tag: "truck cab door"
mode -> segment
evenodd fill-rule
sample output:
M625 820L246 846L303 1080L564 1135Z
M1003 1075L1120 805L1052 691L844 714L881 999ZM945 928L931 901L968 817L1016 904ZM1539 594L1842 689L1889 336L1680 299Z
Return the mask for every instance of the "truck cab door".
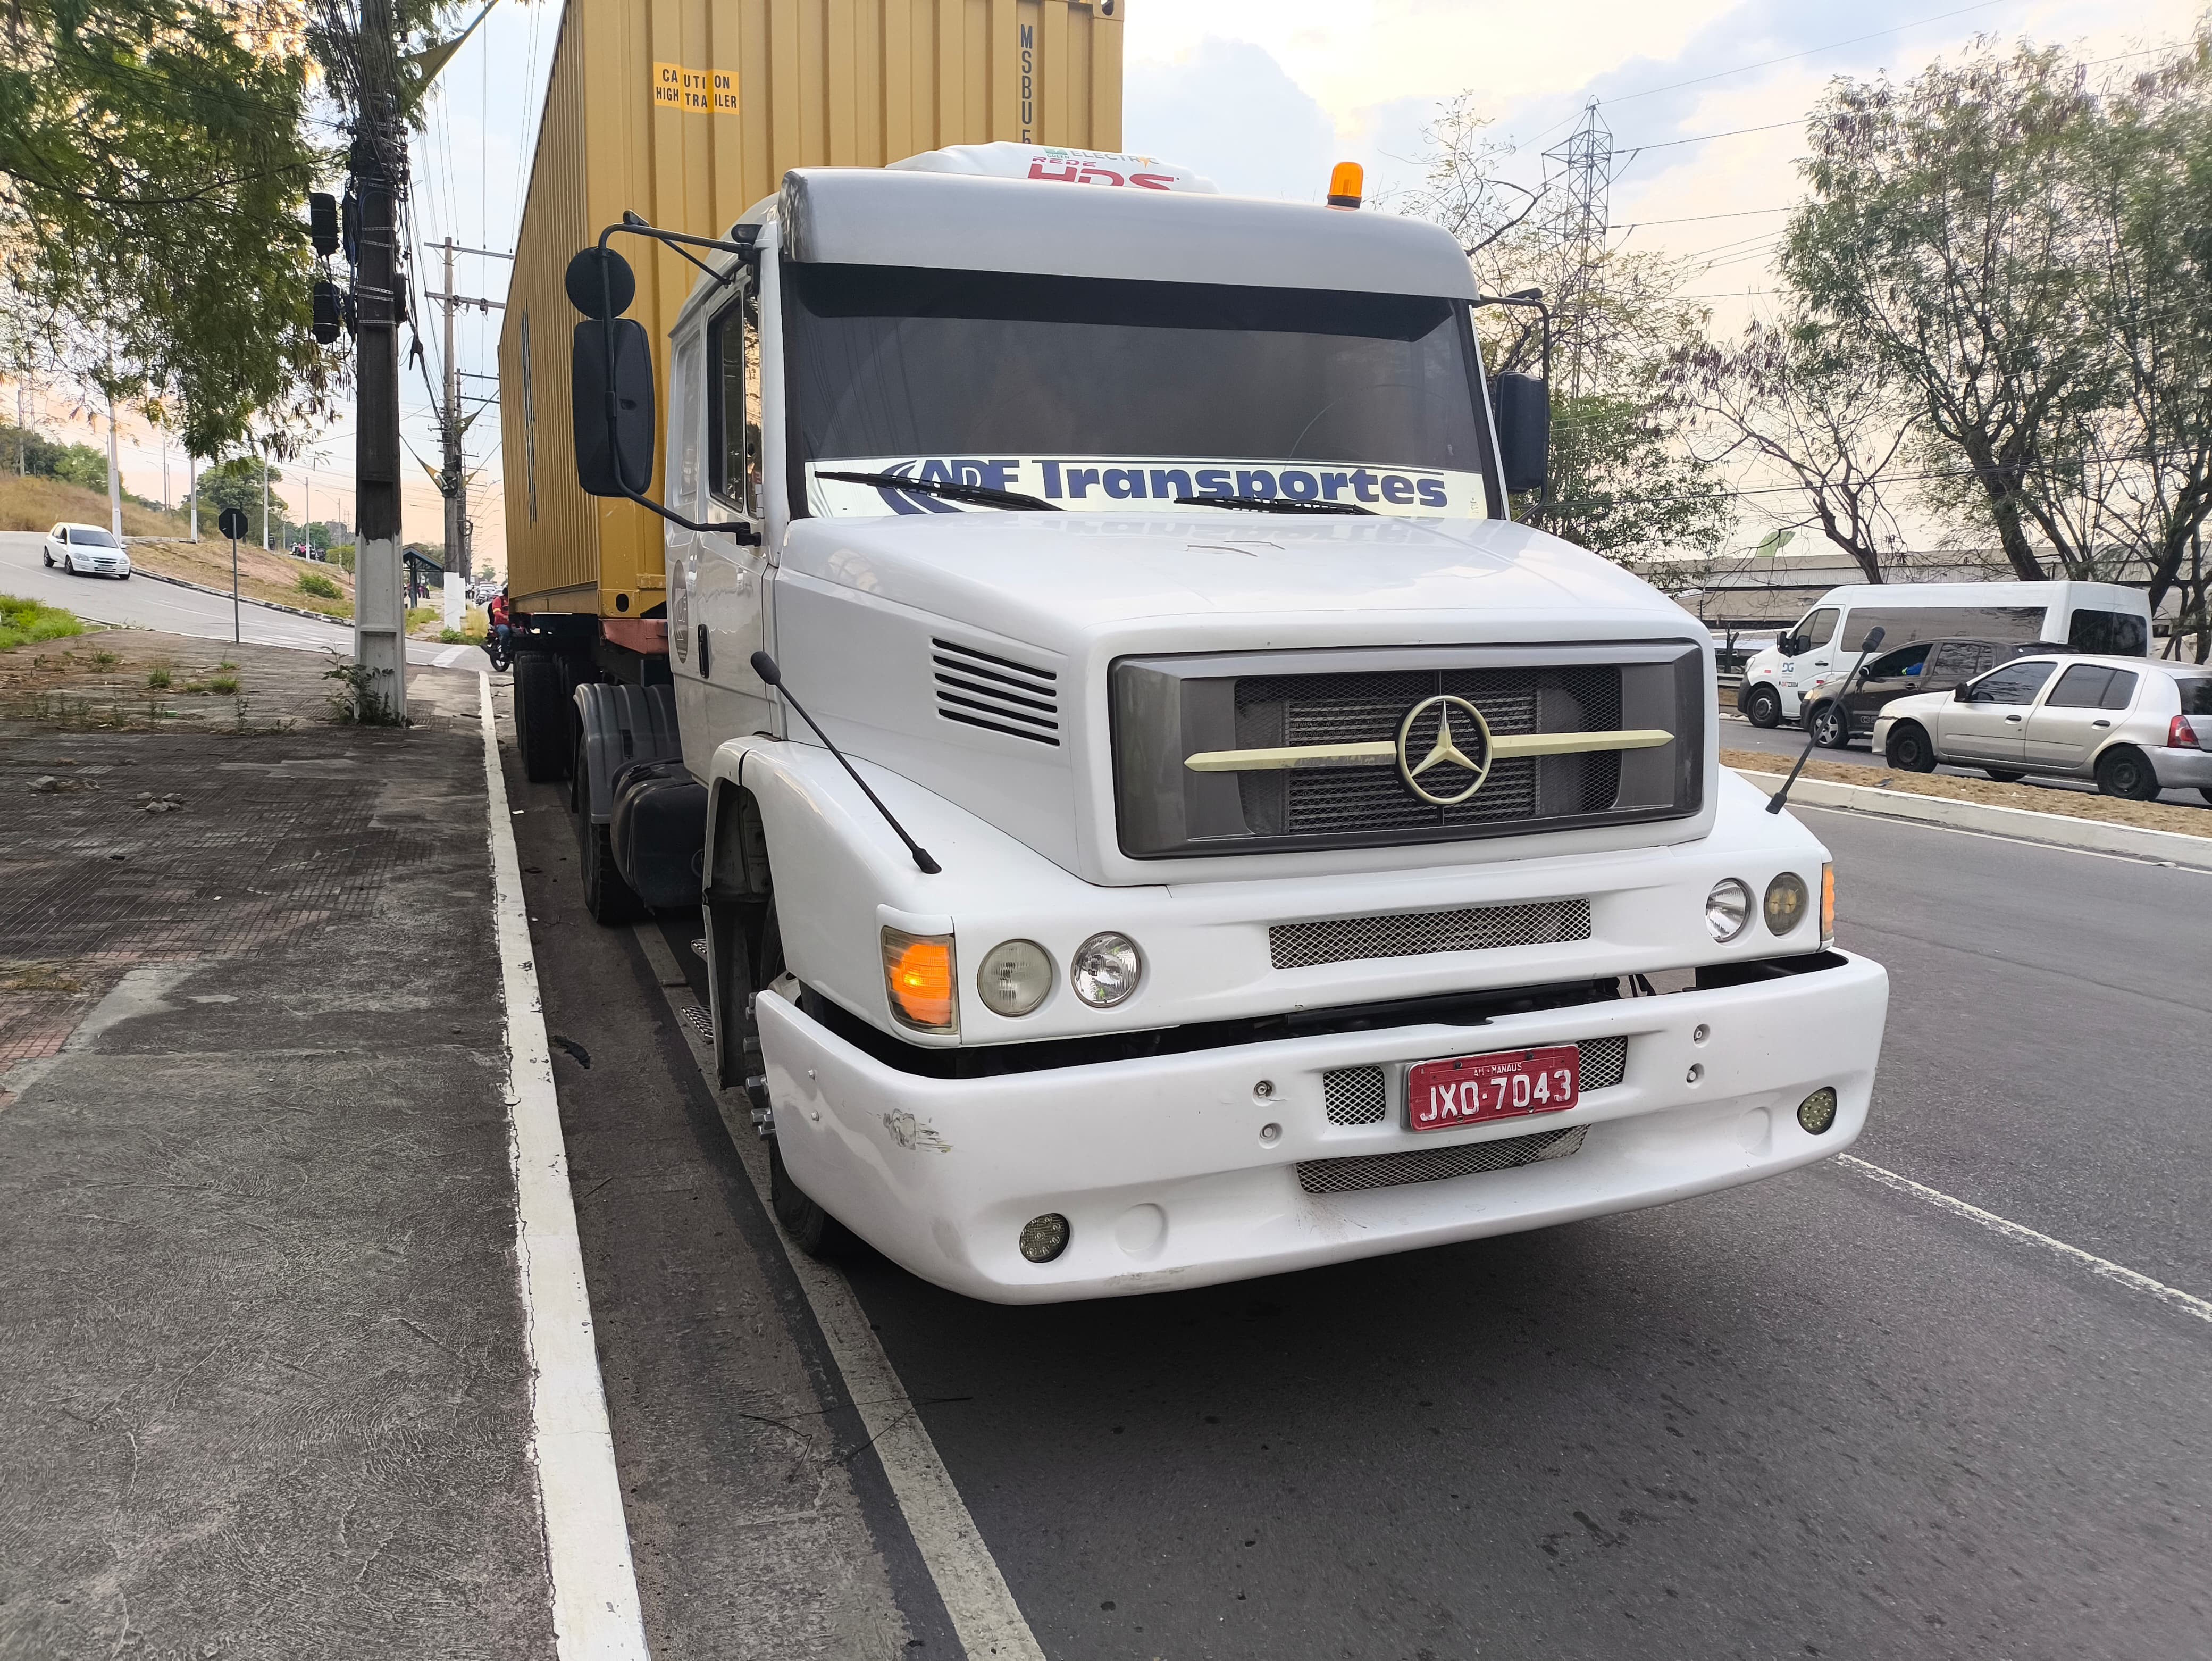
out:
M758 307L750 273L739 269L718 307L679 352L679 378L687 350L697 370L702 496L696 517L704 523L748 526L748 540L726 530L696 533L689 538L682 567L670 569L671 645L687 761L695 775L703 776L714 748L726 738L770 726L771 697L751 667L750 656L765 647L763 624L768 561L763 541L760 432L761 403Z

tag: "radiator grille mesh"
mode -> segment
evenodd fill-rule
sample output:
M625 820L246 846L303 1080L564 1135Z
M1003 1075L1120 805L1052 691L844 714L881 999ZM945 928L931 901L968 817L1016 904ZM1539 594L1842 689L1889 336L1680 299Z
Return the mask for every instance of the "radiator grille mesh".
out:
M1434 1181L1474 1173L1510 1169L1571 1155L1581 1148L1588 1127L1574 1126L1513 1138L1399 1153L1300 1162L1297 1168L1299 1185L1305 1193L1321 1195Z
M1269 929L1273 965L1279 970L1340 962L1589 940L1591 935L1590 908L1583 898L1512 905L1322 921L1277 926Z
M1439 691L1475 703L1494 734L1611 730L1621 725L1621 673L1615 666L1571 665L1543 668L1478 669L1250 677L1237 681L1236 700L1239 745L1255 747L1395 740L1407 709ZM1238 776L1246 822L1261 835L1341 834L1498 823L1601 812L1612 806L1620 790L1620 757L1616 751L1581 756L1513 758L1495 763L1480 793L1465 803L1443 809L1424 803L1406 790L1393 768L1303 769Z

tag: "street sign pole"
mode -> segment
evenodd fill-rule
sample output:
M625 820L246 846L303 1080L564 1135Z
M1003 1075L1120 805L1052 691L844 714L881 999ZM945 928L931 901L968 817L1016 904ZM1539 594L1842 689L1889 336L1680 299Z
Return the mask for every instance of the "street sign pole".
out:
M218 523L218 530L230 539L233 554L234 596L234 642L242 643L240 599L239 540L249 529L246 515L243 510L235 507L222 509Z

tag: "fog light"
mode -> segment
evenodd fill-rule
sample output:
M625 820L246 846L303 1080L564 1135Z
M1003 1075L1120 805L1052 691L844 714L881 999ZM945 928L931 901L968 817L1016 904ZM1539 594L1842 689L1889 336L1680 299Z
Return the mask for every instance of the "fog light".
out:
M1136 990L1141 974L1141 961L1135 944L1123 934L1109 931L1092 935L1078 947L1070 962L1071 984L1085 1001L1097 1007L1109 1007L1122 1002Z
M1054 970L1050 955L1037 943L1023 939L1001 942L986 954L977 976L977 989L983 1003L994 1013L1007 1017L1024 1017L1039 1007L1051 990Z
M1765 923L1776 936L1788 935L1803 921L1808 907L1809 891L1804 880L1794 873L1785 873L1776 876L1765 890L1764 903Z
M1021 1230L1018 1243L1021 1254L1030 1262L1043 1263L1055 1260L1064 1250L1070 1237L1069 1221L1060 1214L1046 1214L1032 1219Z
M1826 1133L1835 1122L1838 1103L1837 1092L1833 1088L1823 1086L1808 1096L1800 1104L1796 1111L1796 1117L1802 1128L1810 1134L1817 1135Z
M1717 941L1726 943L1739 936L1747 925L1752 911L1752 895L1747 886L1741 881L1730 879L1717 884L1710 892L1705 907L1705 922L1711 934Z

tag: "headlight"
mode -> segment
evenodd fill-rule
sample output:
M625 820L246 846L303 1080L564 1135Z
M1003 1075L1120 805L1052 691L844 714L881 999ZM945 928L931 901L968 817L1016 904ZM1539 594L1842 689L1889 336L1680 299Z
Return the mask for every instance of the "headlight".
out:
M1070 983L1080 998L1096 1007L1110 1007L1126 1001L1136 989L1142 972L1140 958L1135 944L1123 934L1111 931L1097 934L1084 941L1073 956L1070 967Z
M977 989L983 1004L995 1013L1010 1018L1025 1016L1039 1007L1051 990L1054 978L1053 962L1045 949L1032 940L1018 940L1001 942L986 955L977 974Z
M1732 878L1717 884L1709 894L1705 907L1705 922L1714 940L1723 943L1735 940L1747 927L1752 910L1752 895L1747 885Z
M886 926L880 934L887 991L892 1013L902 1024L917 1030L937 1032L957 1031L957 985L954 970L952 936L918 936Z
M1771 932L1778 937L1790 934L1802 922L1808 909L1809 892L1804 880L1794 873L1784 873L1775 877L1766 888L1764 901L1765 921Z

